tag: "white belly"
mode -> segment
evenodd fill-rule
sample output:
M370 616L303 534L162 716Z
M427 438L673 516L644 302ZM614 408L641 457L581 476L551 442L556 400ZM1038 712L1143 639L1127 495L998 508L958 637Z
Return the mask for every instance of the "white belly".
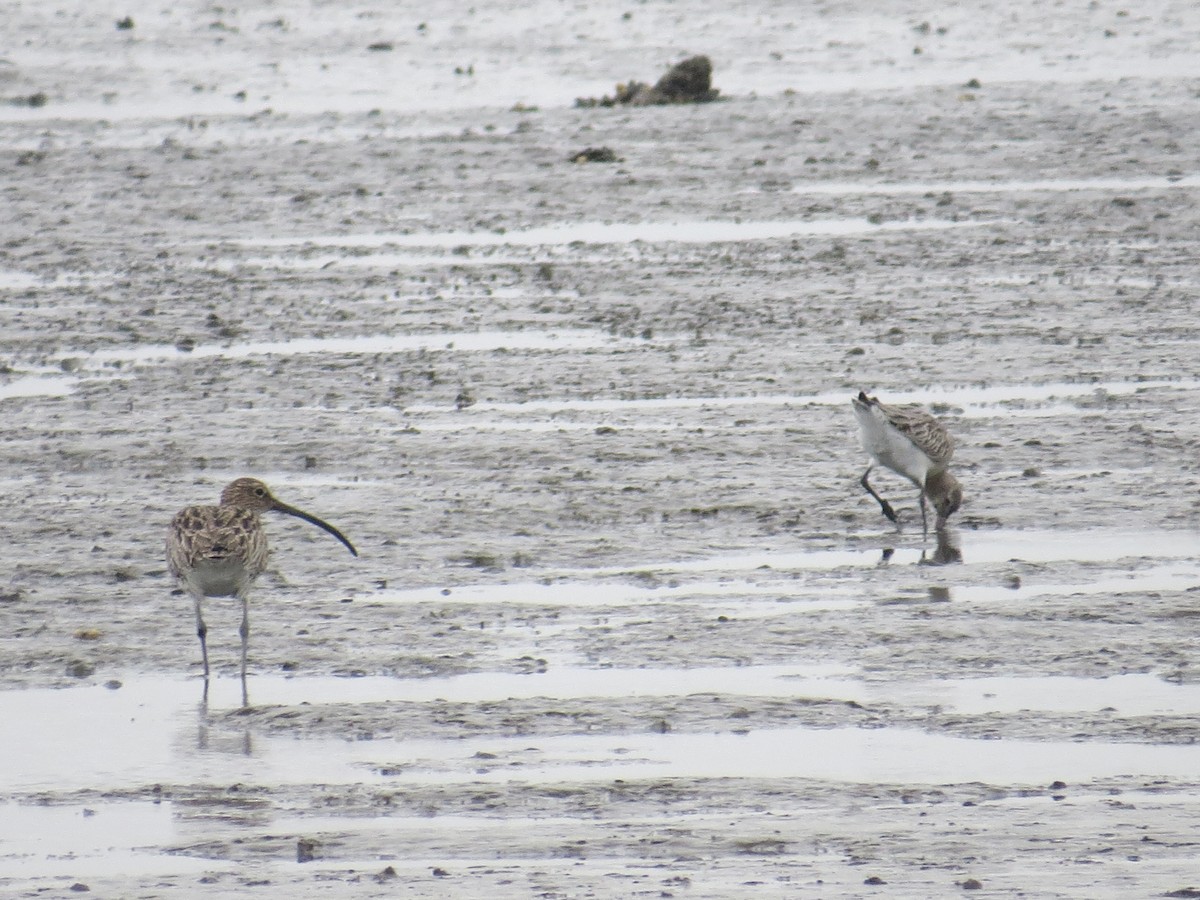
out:
M908 438L890 424L879 409L873 406L866 409L855 407L855 412L859 422L863 448L877 463L909 479L919 488L924 486L926 476L931 466L929 458Z
M212 597L239 596L248 588L253 579L249 578L241 561L234 556L218 560L201 560L188 572L185 578L189 586L204 596Z

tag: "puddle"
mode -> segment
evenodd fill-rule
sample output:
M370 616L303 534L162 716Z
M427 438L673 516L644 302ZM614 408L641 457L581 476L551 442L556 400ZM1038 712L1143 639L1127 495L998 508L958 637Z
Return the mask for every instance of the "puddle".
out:
M1094 679L1065 676L990 677L909 681L870 682L860 679L855 668L831 664L739 666L680 668L587 668L551 663L546 671L527 674L487 672L425 679L312 677L289 679L276 676L254 677L251 683L255 705L340 704L395 702L423 703L438 701L470 703L543 698L554 701L606 698L663 698L704 694L769 698L810 698L871 704L884 703L923 708L938 706L964 714L1004 714L1026 711L1073 713L1105 711L1123 718L1147 716L1187 716L1200 713L1200 685L1167 683L1153 674L1135 673ZM241 699L233 680L220 683L225 695L210 708L236 709ZM187 692L177 685L176 694Z
M564 700L619 697L626 698L685 696L693 694L718 694L773 697L824 696L831 690L845 692L847 684L838 679L852 674L854 670L837 665L789 665L773 666L619 669L563 667L551 664L545 672L526 674L487 672L426 679L363 678L304 678L291 685L288 679L253 679L251 696L256 704L264 705L297 703L428 702L440 700L466 703L541 698Z
M466 255L450 253L407 252L403 253L372 253L368 255L349 257L328 255L298 257L294 256L254 257L243 260L222 261L215 264L215 268L231 271L240 271L248 267L264 269L297 270L323 270L335 267L341 269L397 269L402 268L423 269L449 267L458 268L477 266L497 267L502 266L527 265L532 261L545 261L544 257L489 252L485 255ZM606 256L593 262L612 262L611 256ZM583 263L578 256L571 258L574 263ZM210 269L214 264L205 263Z
M40 377L21 377L4 384L0 384L0 401L8 399L35 397L59 397L69 395L78 385L80 379L73 377L60 377L56 376Z
M1125 396L1152 390L1195 390L1200 388L1200 379L1158 379L1142 381L1071 382L1053 382L1038 384L1008 384L908 391L887 392L886 398L889 403L918 403L926 405L942 403L965 407L963 415L972 416L971 407L986 407L1006 403L1047 402L1066 398L1089 397L1098 395Z
M231 739L225 729L212 730L201 707L200 680L134 679L119 691L98 687L72 689L12 691L0 694L0 709L5 715L8 734L21 734L22 740L0 750L0 791L11 792L133 789L150 785L254 783L282 785L359 780L357 775L336 771L335 760L324 761L328 750L318 742L252 738L247 734ZM237 708L240 689L236 679L216 680L213 685L214 710ZM269 679L251 681L251 690L261 686L266 694Z
M1022 601L1045 597L1066 597L1074 595L1118 595L1132 593L1181 592L1200 586L1200 566L1193 564L1171 564L1115 575L1108 575L1089 582L1044 584L1024 582L1016 589L995 585L974 585L956 586L950 589L951 599L966 603L1010 601L1017 597Z
M364 602L393 604L434 603L440 605L577 608L606 612L624 608L642 610L653 604L686 604L716 607L738 619L850 609L875 603L866 587L809 582L786 576L787 571L822 571L844 567L877 567L881 561L881 549L811 552L800 554L764 553L756 556L716 557L707 560L650 563L625 569L573 570L577 580L555 580L382 590L363 597ZM1128 556L1187 559L1200 537L1189 532L1170 532L1098 534L1090 532L1068 533L1056 547L1043 544L1044 532L967 532L968 563L992 563L1012 560L1101 562ZM951 601L969 603L1023 602L1046 597L1180 592L1200 587L1200 564L1174 562L1114 575L1106 572L1091 581L1053 583L1023 582L1017 589L1000 584L956 585L946 588ZM652 585L594 581L596 577L626 575L647 570L660 573L753 568L759 575L758 580L705 580ZM922 547L893 548L889 565L912 565L922 562Z
M459 604L493 604L601 608L628 606L642 607L658 602L674 603L690 599L713 598L724 601L739 601L745 597L766 596L777 597L782 605L806 607L808 598L818 604L827 599L823 590L820 597L798 598L793 596L800 586L779 580L766 583L742 580L699 581L680 584L646 585L623 583L598 583L592 580L571 581L525 582L457 586L453 588L422 588L380 591L369 595L366 601L405 604L423 602ZM846 589L843 593L855 596L862 592Z
M86 275L76 274L57 274L46 276L41 276L26 272L0 269L0 291L9 291L25 293L36 290L69 287L94 283L98 279L111 280L115 273L96 271ZM17 305L24 312L38 312L39 306L24 307ZM51 312L60 313L65 309L62 305L55 304Z
M1200 544L1200 534L1191 531L1055 530L1013 530L961 531L952 527L946 532L961 551L963 560L967 564L995 563L1016 560L1031 562L1110 562L1121 559L1193 559ZM835 549L787 552L769 551L711 556L697 559L669 561L645 561L624 566L571 571L571 575L612 576L639 573L727 573L766 570L774 572L817 571L851 567L877 567L882 561L880 547L866 549ZM919 535L897 535L894 539L880 538L890 544L888 565L917 565L934 553L935 546L932 535L927 543L921 543Z
M967 739L901 729L787 729L756 730L746 734L681 734L486 740L457 746L457 758L447 758L444 742L412 742L396 748L399 753L379 756L379 763L397 782L577 782L677 778L802 778L857 783L914 784L1048 784L1058 779L1069 783L1130 775L1192 779L1200 766L1200 745L1172 746L1091 742L996 740ZM478 753L492 754L493 758L479 758Z
M1193 775L1200 762L1200 746L972 740L897 729L767 730L746 735L617 736L448 740L307 740L235 732L226 718L215 729L201 708L199 680L132 678L119 691L98 687L0 692L0 711L8 732L23 738L2 750L0 792L111 790L159 784L245 783L279 785L371 781L395 776L425 781L495 779L596 780L617 777L801 777L859 781L1037 781L1127 775ZM669 669L587 669L552 665L546 672L528 675L494 672L426 679L251 676L251 695L256 706L401 701L419 703L436 701L475 702L545 698L553 703L590 698L647 698L704 694L781 698L796 697L941 708L966 714L1015 713L1024 710L1087 712L1117 716L1200 714L1200 685L1173 685L1144 674L1097 679L1046 677L871 683L853 677L853 670L835 665L811 665ZM209 709L219 717L240 704L237 679L215 679ZM497 761L480 763L479 752L495 754Z
M378 335L343 338L318 338L273 342L257 342L228 345L201 345L187 351L171 345L149 345L97 351L84 354L60 353L64 358L79 357L85 366L95 367L116 363L146 364L156 362L211 358L236 359L262 355L281 356L312 354L355 355L418 352L483 352L503 350L538 351L582 350L628 346L645 342L615 337L606 333L584 330L555 332L523 331L469 332L408 335Z
M568 421L557 419L487 419L473 417L456 421L450 418L437 421L422 420L418 423L409 423L424 433L453 433L468 432L491 433L527 433L594 432L600 428L612 428L615 422L598 419L590 421ZM622 431L653 432L663 433L677 430L693 424L656 418L652 421L630 422L621 422L615 425ZM376 413L395 414L395 409L375 409ZM740 432L765 429L750 429L741 425Z
M939 705L963 714L1013 713L1024 711L1083 713L1110 710L1112 715L1126 718L1157 715L1188 716L1200 714L1200 684L1179 685L1167 682L1151 674L1136 673L1100 679L1046 676L1020 677L990 677L978 679L958 679L941 682L895 683L883 690L889 700L921 706Z
M1019 531L1000 530L992 532L962 532L964 559L970 563L990 563L1020 560L1031 562L1053 562L1060 561L1108 563L1123 559L1190 559L1195 557L1200 541L1200 535L1193 531L1053 530Z
M36 288L43 285L45 281L37 276L27 273L9 270L0 270L0 291L21 291Z
M0 750L0 792L118 788L157 783L246 781L285 784L358 779L348 772L337 775L323 763L321 744L260 737L251 742L216 740L202 711L200 680L130 678L116 691L101 686L0 692L0 712L9 734L21 734L24 739ZM672 696L681 693L739 691L795 696L809 686L819 692L823 678L849 671L838 667L788 666L756 669L640 670L575 669L561 666L539 674L484 673L443 678L422 679L250 676L251 697L256 706L397 701L422 702L443 699L465 702L540 697ZM211 685L208 709L217 714L240 707L240 686L236 679L215 679Z
M140 851L139 847L155 847L171 840L176 828L170 803L101 802L80 806L50 806L19 804L0 804L0 878L31 878L78 877L84 873L93 877L128 874L159 875L207 871L226 867L210 860Z
M961 73L968 67L983 84L1000 84L1016 82L1051 85L1126 79L1187 78L1194 75L1194 61L1180 56L1158 58L1154 55L1100 59L1100 53L1079 55L1067 62L1059 52L1045 57L1027 52L1032 48L1024 42L1013 42L1014 56L1002 60L993 55L995 48L991 41L974 45L976 51L950 57L953 62L948 66L925 70L898 71L893 67L869 68L865 71L807 72L792 81L791 86L796 92L817 94L850 90L882 91L938 85L961 86Z
M637 242L720 243L767 240L807 236L841 236L912 230L940 230L980 226L985 223L936 220L921 221L907 220L875 224L863 219L811 221L799 220L751 222L729 220L652 223L569 223L500 232L457 231L408 234L378 234L310 236L270 238L248 238L230 242L242 246L294 246L360 248L391 247L535 246L573 244L620 244Z
M1124 191L1133 192L1170 189L1194 189L1200 186L1200 175L1172 177L1064 179L1005 181L960 181L899 183L825 182L796 185L792 193L814 195L879 195L883 196L939 194L946 193L1036 193L1090 191Z
M1200 390L1200 379L1158 380L1150 381L1060 382L1037 384L1013 384L925 389L921 390L885 392L888 403L945 404L963 408L962 417L996 416L995 406L1007 403L1045 403L1066 398L1090 397L1096 395L1127 396L1147 390ZM658 412L669 409L718 409L763 406L767 407L848 406L854 392L846 390L807 395L760 395L721 397L675 397L632 399L614 399L610 398L513 402L480 402L464 411L473 416L493 412L528 414L556 414L566 412ZM405 408L408 413L446 412L453 407L428 404L415 404Z

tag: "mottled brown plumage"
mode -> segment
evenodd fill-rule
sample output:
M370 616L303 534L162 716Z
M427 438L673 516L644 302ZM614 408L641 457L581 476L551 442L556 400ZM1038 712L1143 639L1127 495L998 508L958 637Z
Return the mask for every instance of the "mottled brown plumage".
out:
M242 640L241 671L244 704L247 699L245 678L249 627L248 612L248 592L254 581L266 568L269 552L260 512L279 512L300 518L325 530L337 538L357 557L356 549L337 529L317 517L278 501L260 480L239 477L222 491L219 505L189 506L175 515L168 531L166 549L169 570L193 599L202 654L206 687L209 675L206 642L207 629L202 616L202 602L205 597L236 597L242 601L243 618L240 630Z
M859 482L880 505L883 512L894 523L898 518L890 504L877 493L869 483L868 477L875 464L880 464L909 479L919 488L923 527L927 534L926 497L932 502L937 513L936 528L942 530L949 516L959 509L962 501L962 487L947 468L955 449L954 440L941 422L919 406L885 404L861 391L852 401L859 424L864 449L873 459Z
M941 422L923 408L912 404L900 405L884 404L876 398L867 398L868 402L874 404L883 414L889 424L906 437L937 467L945 467L953 457L955 446L953 438Z

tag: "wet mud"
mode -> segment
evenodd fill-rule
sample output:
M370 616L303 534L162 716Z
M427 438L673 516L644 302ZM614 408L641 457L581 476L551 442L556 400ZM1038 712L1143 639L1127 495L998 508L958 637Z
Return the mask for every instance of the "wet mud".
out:
M1200 593L1200 321L1195 12L1167 1L1136 10L1018 8L1022 31L988 13L827 9L808 18L772 3L673 20L660 8L590 4L586 10L343 11L284 4L266 12L136 8L59 18L23 4L0 73L0 97L45 99L0 106L0 159L7 215L0 219L0 543L0 891L7 896L287 897L852 897L1161 895L1200 886L1194 867L1200 799L1196 601ZM251 596L249 709L239 704L237 603L206 604L214 682L205 703L191 604L169 580L162 547L171 515L247 474L339 526L361 557L301 521L268 520L273 562ZM944 534L922 538L915 490L885 472L872 479L902 517L897 530L857 483L865 466L849 401L859 391L930 407L953 431L966 501ZM713 60L721 103L576 110L572 98L610 90L613 72L639 72L701 50ZM612 148L612 163L575 165L579 147Z

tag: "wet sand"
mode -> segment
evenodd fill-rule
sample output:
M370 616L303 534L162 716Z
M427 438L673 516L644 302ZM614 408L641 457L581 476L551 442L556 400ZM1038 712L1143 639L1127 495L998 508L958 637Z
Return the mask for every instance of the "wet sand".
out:
M0 518L0 894L16 896L187 897L581 897L1156 896L1193 887L1200 798L1196 602L1200 581L1200 329L1196 315L1200 174L1196 160L1199 15L1184 3L1131 9L1021 6L999 13L758 4L690 16L673 5L344 10L284 3L262 10L129 8L133 29L85 6L64 17L21 5L0 71L0 149L8 214L0 223L0 476L7 514ZM361 558L301 522L269 520L274 562L252 597L250 709L239 709L237 603L208 603L213 686L205 703L190 603L168 580L161 544L171 514L247 474L345 531ZM933 408L960 441L954 465L968 498L944 535L922 539L913 488L884 473L876 484L902 512L898 531L857 484L864 466L849 400L860 389ZM720 103L655 108L575 109L571 103L700 51L713 58ZM611 146L619 163L570 163L587 146Z

